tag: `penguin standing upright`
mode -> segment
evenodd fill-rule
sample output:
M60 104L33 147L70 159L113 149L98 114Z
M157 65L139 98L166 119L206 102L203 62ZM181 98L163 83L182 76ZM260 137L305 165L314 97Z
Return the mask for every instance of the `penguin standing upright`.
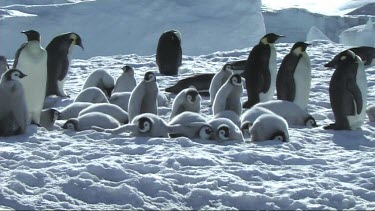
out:
M170 115L170 119L171 119L175 116L185 111L189 111L193 112L200 113L201 103L201 96L200 96L198 91L194 88L189 88L182 90L175 98L172 105L172 110Z
M37 31L32 30L22 32L27 36L27 40L18 50L15 56L13 67L19 70L29 76L24 79L20 81L23 86L24 90L25 98L28 110L28 123L31 123L39 125L40 121L40 117L43 106L46 91L47 71L47 53L45 49L40 45L40 35Z
M217 93L217 92L221 87L233 73L232 71L232 67L229 63L225 64L221 70L215 74L212 80L209 88L210 100L210 105L212 106L214 102L215 97Z
M115 85L113 91L113 93L120 92L132 92L133 90L136 86L137 85L136 80L134 76L134 71L133 67L127 65L122 68L123 72L120 77L116 80Z
M276 87L276 50L274 46L275 41L280 38L285 36L281 35L277 35L273 33L269 33L262 37L259 43L255 46L253 48L250 53L245 66L245 70L243 74L245 78L248 97L248 101L243 104L243 108L250 108L257 103L266 101L271 100L274 94Z
M176 30L171 30L163 33L159 39L156 55L156 62L158 66L159 70L159 72L163 75L173 76L174 75L178 75L178 68L181 66L182 62L181 36L180 32Z
M84 49L81 38L78 34L70 32L57 36L47 45L46 50L48 54L47 65L47 81L46 96L53 95L64 97L68 96L64 91L64 85L68 71L69 67L70 60L70 56L73 46L77 45Z
M213 114L214 116L221 112L225 110L230 110L234 112L239 116L242 112L241 103L241 96L243 92L242 81L242 77L238 74L233 74L227 81L218 91L215 98L213 105Z
M24 91L20 80L26 76L20 71L16 69L10 69L3 74L1 78L0 87L0 136L5 136L16 135L24 133L26 129L27 125L28 115L27 108L24 95Z
M348 51L341 52L338 56L339 60L332 65L336 68L332 76L329 87L330 101L333 112L334 113L335 123L325 126L324 129L345 130L352 130L359 129L363 123L365 118L367 102L367 81L362 60L351 51L347 50Z
M143 113L149 113L156 114L156 116L158 111L157 109L158 105L157 98L159 90L156 80L156 75L152 72L146 72L144 76L144 80L142 81L136 86L131 94L129 101L128 108L129 121L131 122L135 116L136 116Z
M307 110L308 103L311 84L311 69L310 58L306 52L306 48L311 45L303 42L296 42L293 46L289 54L285 56L278 71L276 81L277 99L281 100L285 100L293 102L299 106L304 110Z

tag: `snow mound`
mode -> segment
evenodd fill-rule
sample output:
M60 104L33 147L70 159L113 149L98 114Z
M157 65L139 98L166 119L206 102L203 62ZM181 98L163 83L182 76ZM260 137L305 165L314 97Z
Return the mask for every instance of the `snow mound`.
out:
M330 40L324 33L314 26L313 27L312 26L307 34L306 41L311 42L309 41L318 40L325 40L330 41Z
M184 55L197 55L211 53L217 51L239 49L255 45L265 33L263 17L260 10L261 0L240 0L236 1L218 0L192 1L179 0L175 1L163 0L158 1L138 0L118 0L106 1L102 0L92 1L74 1L50 0L44 5L23 5L26 3L5 6L1 8L5 13L14 10L27 14L34 15L34 17L17 17L0 19L0 37L5 38L0 40L0 55L4 55L8 58L14 58L15 53L21 44L25 41L25 36L19 33L27 29L34 29L40 31L42 38L42 45L46 46L52 38L59 34L70 31L78 33L82 37L85 51L73 51L73 58L88 58L100 55L132 54L145 55L155 54L158 39L165 30L176 29L182 33L182 49ZM36 4L41 1L32 1Z
M350 28L342 32L339 37L340 39L340 43L350 46L370 46L375 47L375 29L374 24L371 19L370 17L368 21L365 25L361 25L354 27Z

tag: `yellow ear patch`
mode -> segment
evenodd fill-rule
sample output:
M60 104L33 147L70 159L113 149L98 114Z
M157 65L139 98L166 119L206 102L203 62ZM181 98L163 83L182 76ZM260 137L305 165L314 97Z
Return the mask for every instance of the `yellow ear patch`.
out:
M75 45L76 44L77 36L76 34L72 33L70 35L70 39L73 39L72 45Z
M302 48L303 47L299 47L295 49L294 50L293 52L297 55L301 55L303 53Z
M265 36L264 38L262 38L260 42L264 44L269 44L268 40Z
M348 57L346 56L341 56L340 59L342 61L346 59Z

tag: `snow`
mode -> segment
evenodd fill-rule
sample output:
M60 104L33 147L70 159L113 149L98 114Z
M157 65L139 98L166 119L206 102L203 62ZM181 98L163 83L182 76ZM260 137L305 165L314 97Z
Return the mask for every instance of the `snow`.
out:
M350 46L370 46L375 47L375 27L373 22L372 21L371 17L370 17L366 24L350 28L342 32L339 37L340 39L340 43Z
M59 120L52 131L30 125L24 135L0 138L0 209L38 210L45 209L180 209L246 209L320 209L341 209L370 210L375 209L375 123L366 118L361 130L353 131L326 131L321 127L334 121L329 101L328 87L333 71L325 69L323 65L348 46L323 40L313 40L307 51L311 59L312 81L308 111L317 120L318 128L289 127L290 142L286 143L267 141L259 143L242 142L235 140L222 143L184 138L159 138L129 137L125 134L116 135L90 130L76 132L60 129L65 121ZM39 1L1 0L1 11L14 9L23 13L38 16L22 17L8 17L0 20L0 53L11 52L7 57L11 59L24 38L17 33L37 23L53 23L53 13L64 9L64 17L71 21L78 19L88 26L77 32L82 36L86 51L75 49L65 89L70 98L47 98L46 105L60 109L70 104L79 93L87 76L95 70L105 69L115 77L119 77L125 64L134 67L136 80L140 82L147 71L157 72L154 55L160 30L151 35L138 35L148 25L139 23L140 31L135 32L117 22L106 26L101 21L106 17L114 20L122 9L152 9L140 6L129 0L127 7L118 8L119 1L113 0L113 5L99 1L55 0ZM246 59L251 49L251 37L235 25L230 25L232 39L225 48L220 32L212 35L209 43L203 45L198 35L183 32L183 63L178 77L155 75L161 91L185 77L200 73L217 73L226 62ZM333 17L323 21L327 16L309 14L303 10L291 9L264 14L266 27L276 27L275 32L285 27L285 32L294 36L280 40L276 45L278 66L297 38L306 39L307 32L312 26L316 26L333 41L331 35L340 33L339 27L364 24L369 18L349 18ZM228 10L226 1L218 2L216 9L202 9L193 2L184 2L191 5L178 13L180 20L188 17L187 8L193 8L188 20L207 21L200 26L202 30L209 25L213 27L226 25L235 17L241 20L241 25L252 23L242 16L246 10L253 10L242 5L240 1ZM42 32L44 47L51 36L67 30L73 31L78 27L64 21L53 30L51 25L37 29ZM375 104L375 65L366 69L368 84L368 107ZM202 97L201 113L209 120L213 117L208 97ZM159 115L167 122L172 108L171 104L159 107ZM88 16L79 16L83 11L87 12L93 8L96 18L87 23ZM109 44L89 42L94 37L105 37ZM140 42L133 42L137 34L145 43L136 48ZM182 7L182 0L164 11L173 11L175 6ZM196 55L190 55L184 48L199 51ZM287 26L283 21L292 19L297 21ZM99 13L95 6L103 6L104 13ZM336 26L329 30L321 26L326 24ZM161 3L152 5L159 9L165 6ZM112 27L110 32L100 31L105 27ZM109 51L117 45L122 51ZM172 100L177 96L169 93L167 97ZM93 28L98 30L94 35L88 30ZM181 23L179 30L190 25ZM299 19L287 14L300 14ZM211 19L203 14L219 16ZM242 12L229 15L235 9ZM246 41L241 40L241 35L246 35ZM114 33L115 28L121 30L119 34ZM243 92L242 101L248 96ZM92 26L96 23L101 23L97 28ZM115 10L109 15L108 8ZM359 4L366 1L351 1ZM272 15L272 23L267 19ZM205 0L202 6L209 5Z
M269 141L258 143L231 141L221 143L183 138L172 139L129 137L125 135L112 135L91 130L76 132L62 130L57 126L52 132L30 125L26 134L1 139L0 146L0 187L0 204L16 209L227 209L375 209L375 183L375 146L374 123L369 123L367 117L361 131L326 131L321 128L334 120L329 103L328 88L332 70L327 70L322 66L346 47L326 41L312 41L312 45L307 50L312 60L312 87L308 110L316 119L320 127L312 129L291 127L289 131L290 135L290 143L281 143ZM81 89L85 78L91 72L104 67L116 78L121 74L124 61L135 68L135 77L139 83L146 71L158 71L153 56L121 55L104 57L100 56L85 60L73 59L66 87L71 99L55 99L50 102L59 109L72 102ZM179 78L157 75L157 80L161 90L175 83L179 79L193 74L218 71L226 62L247 58L250 48L240 50L224 51L198 56L183 56L183 73ZM373 103L375 99L375 66L367 69L369 93L368 102ZM293 43L278 43L276 47L278 54L278 65L291 48ZM203 97L201 112L208 118L212 118L212 110L208 107L209 97ZM163 119L168 120L172 107L168 106L159 108L159 114ZM57 125L61 126L65 121L58 121ZM173 100L175 95L169 95ZM241 100L246 98L244 93Z

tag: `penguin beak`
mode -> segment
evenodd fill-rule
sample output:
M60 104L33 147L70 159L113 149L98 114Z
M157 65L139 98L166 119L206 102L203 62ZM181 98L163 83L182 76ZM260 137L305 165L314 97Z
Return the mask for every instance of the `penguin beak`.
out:
M21 73L19 77L22 78L26 77L27 75L23 73L22 74Z
M281 38L286 36L285 35L277 35L277 38Z

